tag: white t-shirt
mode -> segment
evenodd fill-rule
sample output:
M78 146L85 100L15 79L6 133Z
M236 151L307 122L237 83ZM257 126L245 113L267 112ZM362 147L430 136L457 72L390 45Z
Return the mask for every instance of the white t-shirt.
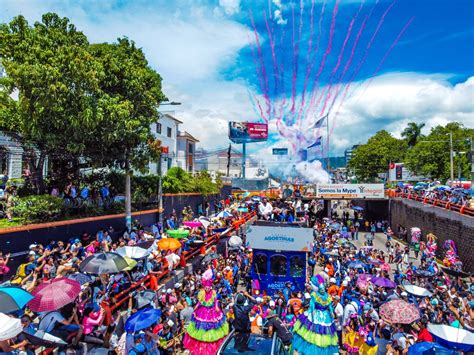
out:
M273 209L271 204L267 202L266 205L263 205L263 203L260 203L259 207L259 211L261 215L268 215L272 213Z
M344 311L343 310L343 306L339 302L334 308L334 312L336 316L336 318L337 330L340 331L342 330L343 316Z

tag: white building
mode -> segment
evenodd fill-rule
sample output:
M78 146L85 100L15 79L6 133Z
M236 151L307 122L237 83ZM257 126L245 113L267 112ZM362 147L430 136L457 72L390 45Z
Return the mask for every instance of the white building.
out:
M188 172L193 174L196 169L195 159L196 149L196 145L199 141L188 132L184 131L185 132L179 132L177 138L177 166Z
M165 148L166 153L163 154L162 159L161 173L165 176L169 168L178 166L177 160L178 154L178 139L179 125L183 122L172 116L172 112L167 112L165 113L159 113L159 119L157 123L153 123L151 127L152 133L156 139L161 141L161 146ZM148 173L153 174L159 174L158 167L158 162L149 162L149 169Z

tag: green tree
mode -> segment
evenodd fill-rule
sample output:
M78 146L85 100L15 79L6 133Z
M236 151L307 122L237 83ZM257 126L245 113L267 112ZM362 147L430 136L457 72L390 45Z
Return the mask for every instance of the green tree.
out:
M8 132L18 133L26 151L33 182L39 193L43 190L43 166L47 156L51 159L57 158L63 161L76 161L90 143L85 132L95 127L95 113L93 109L94 97L93 93L97 88L97 65L88 50L89 44L86 36L65 18L60 18L57 14L48 13L42 16L42 21L30 26L23 16L16 17L8 24L0 24L0 59L7 75L0 81L0 128ZM15 92L19 93L17 101L10 96Z
M122 37L117 43L109 44L95 44L91 46L91 53L101 65L99 88L96 99L98 125L94 131L89 133L97 139L97 145L88 147L87 154L99 165L118 166L126 171L126 212L127 224L131 224L131 182L132 168L144 171L149 159L156 159L159 155L151 130L151 124L158 120L158 109L160 102L167 100L161 90L161 76L150 67L142 50L136 47L134 42Z
M469 178L470 164L468 160L468 153L470 149L470 137L474 137L474 129L465 128L463 125L457 122L452 122L443 127L439 125L431 129L430 134L408 151L405 161L406 165L409 169L417 174L426 176L433 179L447 181L450 177L450 157L449 134L451 131L453 135L454 167L454 171L456 178L459 170L461 177Z
M415 122L410 122L404 130L402 131L401 136L406 140L409 147L411 147L415 146L418 140L421 136L421 130L425 125L425 123L422 123L418 124Z
M358 179L365 181L373 181L377 178L378 174L387 172L388 168L390 162L398 162L403 160L407 147L405 141L394 138L391 134L384 130L378 132L368 140L366 144L361 145L356 148L350 161L349 162L349 168L353 170Z

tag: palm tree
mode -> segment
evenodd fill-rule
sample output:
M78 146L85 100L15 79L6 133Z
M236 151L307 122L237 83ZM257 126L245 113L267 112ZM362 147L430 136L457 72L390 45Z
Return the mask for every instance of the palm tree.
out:
M409 147L412 147L416 145L418 139L421 135L421 130L425 125L425 123L422 123L418 124L415 122L410 122L400 135L404 138L405 138Z

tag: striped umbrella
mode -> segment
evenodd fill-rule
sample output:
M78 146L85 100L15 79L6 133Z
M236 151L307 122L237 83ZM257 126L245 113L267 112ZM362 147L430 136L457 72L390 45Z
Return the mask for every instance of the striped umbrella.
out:
M0 287L0 312L6 313L10 313L18 310L23 308L27 303L33 299L33 297L30 293L19 287Z
M34 289L32 293L34 297L28 304L28 307L35 312L47 312L59 309L75 300L81 291L81 286L79 282L66 278L57 278L44 282Z
M380 306L379 315L386 321L391 323L410 324L419 319L420 315L418 308L413 304L400 299L396 299L385 303Z
M83 260L79 266L81 271L93 274L106 274L117 273L123 270L129 266L126 260L120 255L116 253L110 252L101 252L92 255Z

